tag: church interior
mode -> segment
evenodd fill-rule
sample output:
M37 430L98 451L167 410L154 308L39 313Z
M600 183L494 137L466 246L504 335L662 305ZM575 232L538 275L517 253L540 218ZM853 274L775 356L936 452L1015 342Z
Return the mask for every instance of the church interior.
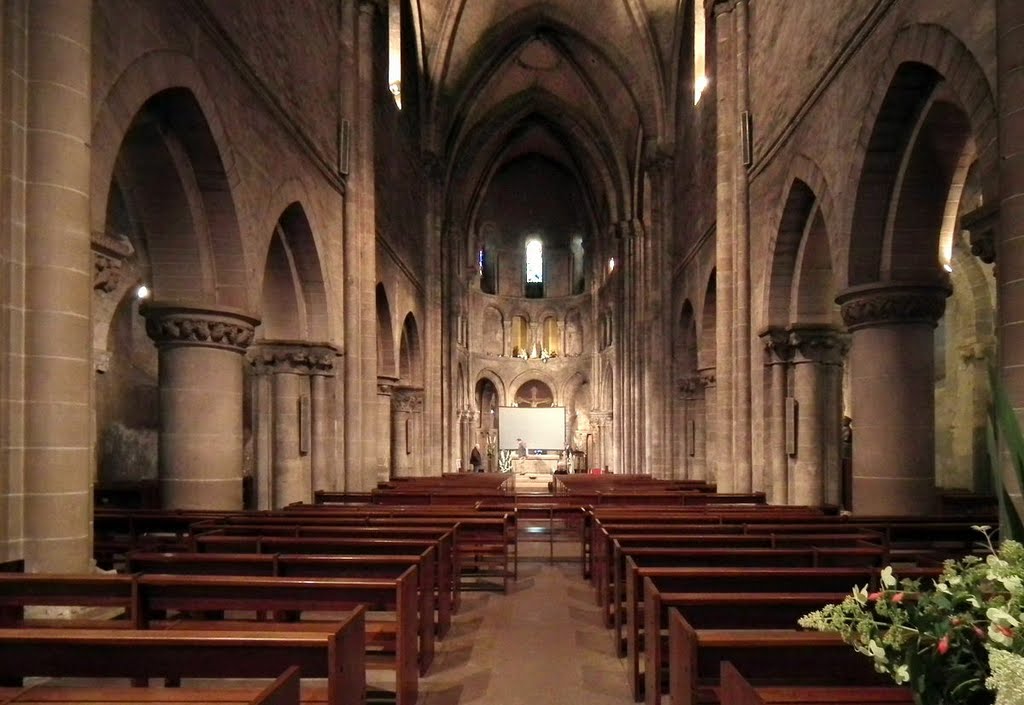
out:
M778 534L807 532L805 542L771 542L773 570L795 569L812 545L817 567L877 572L889 560L924 573L971 546L971 524L989 523L1020 539L1022 460L1011 446L1024 397L1024 2L991 0L4 0L0 17L0 579L0 657L30 647L18 629L29 605L121 606L116 598L71 592L72 576L108 577L144 597L149 569L131 569L134 551L231 554L234 567L194 568L238 580L233 591L263 590L255 553L375 553L356 540L419 541L445 524L455 534L403 552L456 555L452 563L420 557L413 572L412 612L428 613L409 654L397 617L385 689L399 705L556 703L585 694L593 703L698 702L673 669L672 628L629 608L645 591L623 567L613 529L675 532L679 552L711 524L749 527L770 521ZM376 681L348 665L325 676L330 703L373 703ZM23 702L21 676L97 675L87 669L35 674L0 665L0 702ZM700 549L732 555L715 564L677 555L672 565L737 566L747 543L707 538ZM268 585L265 609L296 615L305 609ZM370 624L356 606L344 622L370 647ZM152 616L133 602L118 625L137 627ZM367 563L365 576L400 584L391 567ZM193 611L249 608L212 596ZM452 598L451 635L445 637L443 593ZM805 661L820 674L828 647ZM398 610L392 594L368 611ZM656 636L634 640L636 623Z

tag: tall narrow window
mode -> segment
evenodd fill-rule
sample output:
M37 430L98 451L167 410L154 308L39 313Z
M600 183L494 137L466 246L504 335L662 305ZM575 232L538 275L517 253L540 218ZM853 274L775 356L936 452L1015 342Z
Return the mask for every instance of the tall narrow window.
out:
M401 91L402 73L401 36L401 11L400 0L391 0L388 4L388 52L389 56L388 75L389 89L400 111L402 107Z
M537 298L543 297L543 247L540 239L532 239L527 241L526 246L525 259L526 267L525 296Z
M694 2L694 78L694 105L699 102L702 94L708 84L706 69L706 28L704 2Z

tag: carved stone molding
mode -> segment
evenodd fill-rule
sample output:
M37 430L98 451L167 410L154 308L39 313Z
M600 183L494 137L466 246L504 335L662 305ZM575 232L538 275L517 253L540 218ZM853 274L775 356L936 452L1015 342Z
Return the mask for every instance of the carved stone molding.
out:
M377 382L378 395L387 396L391 396L393 392L394 388L398 381L398 378L392 376L382 375L378 375Z
M732 12L741 0L712 0L712 11L716 16Z
M260 341L250 349L248 355L250 362L258 374L288 373L293 374L331 376L335 374L334 363L338 353L334 346L324 343L312 343L301 341Z
M793 345L791 341L789 331L779 328L772 327L767 329L760 334L766 357L764 362L769 365L787 363L792 359L793 353Z
M120 284L124 261L134 253L134 248L127 237L120 235L111 235L95 232L91 234L91 246L93 257L93 288L104 293L109 293L117 289Z
M399 385L392 387L391 402L393 411L409 413L418 413L422 411L423 405L423 389L418 387L414 387ZM460 418L464 418L468 411L470 421L474 412L470 409L460 411Z
M716 386L716 373L715 368L709 368L699 371L700 384L707 388Z
M702 386L700 375L690 375L680 379L678 383L678 388L683 397L688 398L694 395Z
M848 338L841 331L828 327L802 327L794 326L789 329L789 343L794 353L804 362L812 362L824 364L840 364L848 349Z
M990 359L995 349L995 344L993 340L981 341L976 340L966 342L958 347L957 351L962 362L967 363L973 363L985 361Z
M948 283L888 283L884 282L853 287L841 293L835 300L841 307L842 317L849 330L854 331L858 329L893 324L926 324L934 327L944 312L947 298L952 291Z
M604 427L611 423L613 416L613 412L609 411L595 410L591 410L589 417L591 425L598 428Z
M196 307L160 302L151 302L140 307L140 312L146 319L146 332L159 349L180 346L210 347L243 353L253 341L254 330L259 320L234 309L206 307Z
M999 216L998 204L992 203L980 207L961 216L960 221L961 229L968 231L971 253L986 263L994 263L996 259L996 251L995 247Z

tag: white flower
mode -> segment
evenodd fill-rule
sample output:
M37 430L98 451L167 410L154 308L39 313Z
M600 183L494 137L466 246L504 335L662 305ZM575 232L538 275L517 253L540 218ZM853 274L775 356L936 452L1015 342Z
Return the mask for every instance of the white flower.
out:
M891 566L887 566L882 571L880 575L882 585L887 588L895 587L897 581L893 574L893 570Z
M986 687L997 692L996 705L1024 705L1024 656L1014 654L1006 651L989 648L989 661L991 674L986 681Z
M907 665L901 665L896 667L892 673L894 679L897 684L907 683L910 679L909 669Z
M986 610L986 616L991 623L1003 626L1011 626L1015 627L1019 625L1019 620L1011 614L1000 608L993 607Z

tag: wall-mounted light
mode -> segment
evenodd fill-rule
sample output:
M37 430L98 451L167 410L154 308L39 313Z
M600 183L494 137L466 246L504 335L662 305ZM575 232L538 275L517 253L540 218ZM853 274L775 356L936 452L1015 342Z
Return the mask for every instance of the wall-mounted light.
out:
M608 272L611 273L614 269L616 264L614 259L616 258L612 257L608 259Z
M951 264L947 263L946 262L943 266L944 270L948 273L952 273L953 271Z
M151 294L151 291L148 286L144 284L140 284L136 290L136 297L140 300L148 299Z

